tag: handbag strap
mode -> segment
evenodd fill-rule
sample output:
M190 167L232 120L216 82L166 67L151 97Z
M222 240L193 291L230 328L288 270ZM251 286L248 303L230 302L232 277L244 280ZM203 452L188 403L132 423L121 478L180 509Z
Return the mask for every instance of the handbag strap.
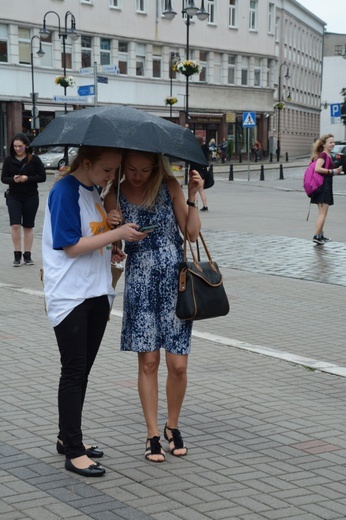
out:
M217 270L213 262L212 258L201 231L199 232L199 236L196 241L197 257L195 253L188 233L185 227L184 236L184 262L188 261L187 260L187 242L189 245L190 250L193 260L194 264L198 270L202 270L197 263L201 261L200 258L200 250L198 240L199 237L202 244L206 254L208 258L209 263L212 269L217 273Z

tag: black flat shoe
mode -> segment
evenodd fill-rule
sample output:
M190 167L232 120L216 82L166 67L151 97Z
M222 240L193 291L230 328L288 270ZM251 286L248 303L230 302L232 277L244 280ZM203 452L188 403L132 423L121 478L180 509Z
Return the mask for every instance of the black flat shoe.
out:
M103 457L104 453L103 451L99 450L97 446L92 446L89 448L85 449L85 455L86 455L90 458L99 458ZM66 455L66 451L65 448L62 443L58 440L56 446L57 451L59 454Z
M105 468L101 465L98 463L91 465L87 468L80 469L73 465L73 464L70 459L66 459L65 464L65 469L69 471L73 472L86 477L98 477L103 476L106 472Z

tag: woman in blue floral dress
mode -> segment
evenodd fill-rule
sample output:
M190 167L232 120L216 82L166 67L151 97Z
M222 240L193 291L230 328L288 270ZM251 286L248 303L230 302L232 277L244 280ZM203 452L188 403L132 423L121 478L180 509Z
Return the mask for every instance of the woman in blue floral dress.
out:
M165 349L165 357L167 368L166 392L168 413L163 437L169 442L169 451L176 456L184 456L188 452L177 425L187 385L187 363L191 339L191 322L179 320L175 313L178 289L178 268L183 256L181 232L186 228L192 240L196 241L201 225L196 205L197 194L203 185L203 181L197 171L193 170L189 174L187 202L177 180L171 175L168 162L159 154L129 151L124 154L123 162L124 180L120 186L120 206L124 222L134 222L140 227L150 224L157 226L148 233L146 238L136 244L125 242L126 264L125 275L124 308L121 342L121 350L137 352L139 363L138 388L147 428L147 436L145 456L148 460L155 462L163 462L166 457L161 445L157 416L158 412L158 374L161 348ZM112 221L112 210L115 206L116 191L111 190L105 200L106 210L110 211L108 218ZM120 256L116 260L121 260Z

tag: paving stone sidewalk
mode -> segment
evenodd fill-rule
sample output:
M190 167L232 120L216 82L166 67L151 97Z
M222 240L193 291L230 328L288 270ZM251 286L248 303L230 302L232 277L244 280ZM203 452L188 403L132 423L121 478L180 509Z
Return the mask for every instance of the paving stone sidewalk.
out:
M86 480L63 470L63 458L55 452L57 412L56 403L59 362L54 336L43 310L42 288L39 281L40 253L40 236L45 199L51 180L43 187L33 254L36 265L11 268L12 251L5 206L0 207L0 316L0 341L2 362L0 366L0 520L96 519L101 520L139 519L170 520L344 519L346 508L346 469L345 404L346 378L286 361L273 355L287 353L345 367L345 223L346 211L342 185L327 219L334 241L320 249L312 244L311 237L316 213L306 222L307 201L299 189L289 189L287 180L282 181L287 188L282 189L273 172L273 181L230 182L218 173L215 187L207 192L210 211L202 216L207 244L222 267L232 310L227 317L195 323L192 352L189 362L189 384L180 424L190 454L178 460L168 453L165 464L153 464L144 459L145 429L136 389L137 363L135 355L119 352L123 279L119 283L119 292L100 352L91 375L86 402L83 428L87 441L96 442L105 449L106 477ZM163 393L166 369L162 366L160 373L161 397L159 415L162 429L166 420ZM253 345L268 349L266 355L244 348Z

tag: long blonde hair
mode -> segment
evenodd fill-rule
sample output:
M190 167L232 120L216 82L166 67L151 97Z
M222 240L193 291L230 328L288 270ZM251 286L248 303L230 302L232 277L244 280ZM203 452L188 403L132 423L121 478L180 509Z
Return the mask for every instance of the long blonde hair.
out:
M315 142L312 149L312 154L311 159L312 161L317 159L320 153L322 153L327 140L330 138L334 138L334 134L328 133L330 134L325 134L318 138Z
M153 162L152 171L148 181L148 184L144 201L141 206L147 209L151 209L158 194L162 181L173 177L168 159L161 154L134 150L128 150L123 154L122 171L124 172L127 157L133 153L138 153L142 155Z
M115 148L96 146L87 146L81 145L78 149L77 155L73 161L70 167L65 167L67 168L59 172L59 173L56 177L57 180L59 180L73 172L82 164L83 160L89 160L92 164L98 161L104 152L112 150L122 155L122 150Z

